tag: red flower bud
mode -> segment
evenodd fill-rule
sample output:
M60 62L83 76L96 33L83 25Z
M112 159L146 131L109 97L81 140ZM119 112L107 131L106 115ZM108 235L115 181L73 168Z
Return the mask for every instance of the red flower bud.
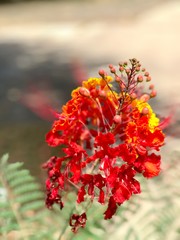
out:
M128 75L130 73L130 69L127 69L125 70Z
M140 74L137 78L138 83L139 82L142 82L143 80L143 76L141 75Z
M144 76L148 77L149 76L149 72L146 72L145 71Z
M146 107L143 108L141 113L144 115L147 115L149 113L149 109Z
M132 93L130 96L133 100L137 98L137 97L136 93Z
M81 87L79 90L79 92L82 96L89 97L90 96L90 92L87 88Z
M116 69L113 67L111 68L110 69L111 73L116 73Z
M149 87L150 90L154 89L154 84L151 84Z
M106 92L103 90L99 90L99 96L103 98L106 98L107 96Z
M124 71L124 67L122 66L120 66L119 69L120 72L123 72Z
M147 76L146 81L147 82L151 81L151 77L149 76Z
M143 94L140 98L141 101L146 102L150 99L150 96L147 94Z
M104 77L105 75L105 71L102 69L100 69L99 72L98 72L101 77Z
M140 67L138 67L140 66L136 67L136 71L139 72L140 71Z
M115 115L113 119L114 123L119 124L121 123L122 119L123 118L119 115Z
M118 76L116 76L115 79L116 82L120 82L121 80L122 79Z
M157 94L156 90L152 90L151 94L150 92L150 97L152 98L156 96Z

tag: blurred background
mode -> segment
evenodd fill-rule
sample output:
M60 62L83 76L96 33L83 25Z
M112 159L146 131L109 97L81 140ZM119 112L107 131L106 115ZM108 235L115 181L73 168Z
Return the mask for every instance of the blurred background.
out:
M36 1L0 0L0 155L9 151L11 161L24 161L26 166L40 179L44 178L40 165L52 155L52 151L45 143L45 135L50 129L54 117L53 110L60 111L62 105L69 99L72 89L88 76L97 76L98 67L111 63L116 65L120 61L124 61L135 56L150 73L158 91L158 97L152 103L157 111L164 116L171 115L175 120L168 130L168 142L164 155L166 159L167 151L178 150L180 133L179 129L180 77L179 65L180 61L180 1L166 0L102 0Z
M133 205L128 201L121 209L119 221L116 215L112 223L101 223L111 233L107 239L119 239L126 231L123 225L127 218L131 229L131 223L135 230L142 228L140 235L145 232L143 222L147 223L148 232L152 230L149 223L151 219L157 229L165 234L163 238L141 238L162 240L166 234L167 239L178 240L180 236L170 235L176 233L175 228L180 232L179 208L180 204L179 186L180 126L180 72L179 68L180 60L180 0L174 0L67 0L62 1L58 0L36 1L0 0L0 155L9 152L11 162L23 161L25 165L38 179L44 185L45 173L40 166L53 155L53 151L45 142L45 135L50 129L55 116L55 111L60 111L63 104L70 99L70 93L82 81L90 76L97 76L98 69L111 63L117 65L119 61L124 61L136 57L150 73L158 93L157 97L151 103L158 114L167 118L168 123L166 144L162 151L163 167L162 175L156 180L146 181L141 201L135 197L137 204ZM100 220L98 219L92 231L98 240L99 224ZM171 232L167 231L171 223L173 227ZM97 207L92 219L97 215ZM157 227L157 219L162 219ZM118 230L122 224L124 231ZM174 152L178 153L173 160ZM136 210L138 214L134 214L134 206ZM172 209L175 214L170 214ZM61 218L65 217L61 213Z

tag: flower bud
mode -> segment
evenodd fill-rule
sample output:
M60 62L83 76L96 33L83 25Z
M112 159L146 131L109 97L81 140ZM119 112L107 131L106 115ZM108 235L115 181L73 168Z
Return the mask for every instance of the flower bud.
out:
M144 76L148 77L149 76L149 72L146 72L145 71Z
M123 118L119 115L115 115L113 119L114 123L119 124L121 123L122 119Z
M141 75L140 74L137 78L138 83L139 82L142 82L143 80L143 76Z
M116 73L116 69L113 67L111 68L110 69L111 73Z
M130 73L130 69L127 69L125 70L128 75Z
M150 84L152 85L149 85L149 89L151 90L154 89L154 84Z
M149 109L146 107L143 108L141 113L144 115L147 115L149 113Z
M99 96L103 98L107 98L105 97L107 96L105 91L103 90L99 90Z
M151 77L149 76L147 76L146 81L147 82L151 81Z
M140 67L138 67L140 66L136 67L136 72L139 72L140 71Z
M137 97L136 93L132 93L130 96L133 100L137 98Z
M81 87L80 86L79 92L82 96L89 97L90 96L90 92L87 88Z
M150 96L147 94L143 94L140 98L141 101L146 102L150 99Z
M156 90L152 90L151 94L150 92L150 97L152 98L156 96L157 94Z
M100 69L98 73L99 73L99 75L103 78L105 75L105 71L102 69Z
M120 66L119 69L120 72L123 72L124 71L124 67L122 66Z
M121 82L121 78L118 76L116 76L115 79L116 82Z

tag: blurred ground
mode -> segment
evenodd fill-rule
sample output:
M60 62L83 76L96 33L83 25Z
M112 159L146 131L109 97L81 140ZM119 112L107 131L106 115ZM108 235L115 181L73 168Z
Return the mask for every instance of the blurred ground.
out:
M158 91L155 107L161 114L176 113L176 122L169 130L169 143L166 149L174 149L179 150L179 132L180 74L178 67L180 60L180 1L157 0L151 1L140 0L118 1L100 1L54 2L36 2L0 5L0 12L0 109L1 137L0 144L1 154L8 150L12 158L17 161L22 160L26 161L28 167L32 168L33 163L37 166L37 161L43 162L50 156L50 152L44 143L44 133L48 131L51 122L43 114L39 114L37 106L40 97L45 96L49 99L44 107L51 105L56 108L68 99L71 91L76 84L76 77L73 71L75 65L83 66L89 75L102 65L111 63L116 64L120 61L135 57L140 60L150 73ZM31 135L31 145L29 142Z

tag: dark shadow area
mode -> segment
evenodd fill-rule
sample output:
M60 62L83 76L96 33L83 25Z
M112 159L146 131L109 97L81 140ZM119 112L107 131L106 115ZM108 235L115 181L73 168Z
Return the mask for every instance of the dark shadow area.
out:
M76 85L75 80L72 75L71 66L67 64L58 64L55 57L53 55L47 56L47 59L43 62L38 64L33 62L37 56L29 56L24 47L20 45L16 44L0 44L0 86L1 84L0 93L0 124L6 123L26 121L30 122L36 120L41 120L38 115L33 113L32 109L25 104L24 104L23 100L26 94L36 95L37 100L41 97L38 93L44 91L44 94L47 99L47 103L52 104L51 108L56 107L60 108L62 104L69 100L71 91ZM35 106L38 103L34 102ZM24 66L28 64L30 66Z
M36 60L37 57L35 53L33 56L29 54L25 46L18 44L0 44L0 155L9 152L11 161L21 161L25 162L25 167L28 167L36 176L40 177L40 165L52 155L52 150L45 144L45 135L49 130L54 118L52 111L61 111L61 106L69 100L71 92L76 86L72 71L70 64L59 64L56 59L55 53L50 54L41 62L37 64Z

